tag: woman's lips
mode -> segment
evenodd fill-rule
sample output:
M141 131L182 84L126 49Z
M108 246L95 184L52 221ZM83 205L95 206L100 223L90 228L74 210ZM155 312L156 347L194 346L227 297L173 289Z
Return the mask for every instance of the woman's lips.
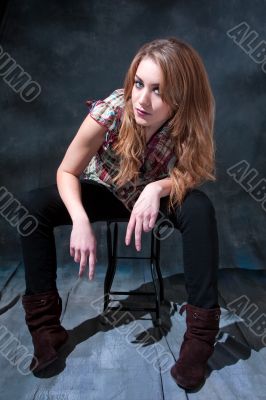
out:
M140 116L145 116L145 117L150 115L152 114L143 111L137 108L136 107L137 114Z

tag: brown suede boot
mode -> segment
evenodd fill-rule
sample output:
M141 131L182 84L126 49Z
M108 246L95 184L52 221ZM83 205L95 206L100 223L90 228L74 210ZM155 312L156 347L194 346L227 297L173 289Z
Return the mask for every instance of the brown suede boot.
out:
M57 359L57 350L68 340L68 332L61 326L60 317L62 310L62 301L56 289L52 291L31 295L22 295L22 303L26 314L25 319L26 323L31 334L34 348L34 356L29 367L31 371L38 372L53 362Z
M215 339L219 331L219 323L221 311L219 307L211 309L205 309L188 304L184 304L180 310L180 315L186 308L186 319L187 329L184 335L184 339L180 349L179 358L173 367L172 367L170 372L176 383L184 389L192 390L195 389L204 383L207 364L208 360L213 353L214 349Z

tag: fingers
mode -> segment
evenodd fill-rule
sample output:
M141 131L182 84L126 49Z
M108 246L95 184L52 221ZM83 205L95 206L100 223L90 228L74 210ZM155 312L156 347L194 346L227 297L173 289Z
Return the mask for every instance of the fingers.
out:
M79 276L80 278L83 274L87 264L87 256L86 252L81 252L80 266L79 271Z
M150 215L145 215L143 221L143 229L146 233L147 232L152 228L150 228L150 224L151 218L150 220Z
M125 239L125 244L128 245L129 245L131 241L131 237L135 226L135 219L131 213L131 216L129 222L127 226L127 229Z
M95 265L97 260L96 258L96 254L93 252L91 252L89 258L89 279L92 280L94 276L95 270Z
M72 250L71 254L75 253L74 261L78 263L79 262L80 262L79 273L79 277L82 277L83 274L88 263L89 265L89 271L88 276L91 281L94 277L95 271L95 267L97 260L97 258L95 252L91 251L90 256L87 252L76 249L77 250Z
M75 249L74 252L74 260L75 262L79 262L80 261L81 253L79 249Z
M141 249L141 242L142 226L143 225L142 220L141 218L137 218L135 229L135 244L137 251L140 251Z
M157 217L158 212L153 214L148 214L143 217L135 217L131 216L130 220L127 227L126 235L125 240L125 244L128 245L130 244L131 238L134 229L135 227L135 244L137 251L141 251L141 241L142 229L146 232L150 231L153 227Z
M152 229L153 229L155 225L157 219L158 213L159 212L155 212L155 213L151 215L148 226L150 231Z

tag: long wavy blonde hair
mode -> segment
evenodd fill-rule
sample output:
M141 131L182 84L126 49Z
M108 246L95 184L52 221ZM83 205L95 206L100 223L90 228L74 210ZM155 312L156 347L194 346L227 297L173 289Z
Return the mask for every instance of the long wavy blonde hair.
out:
M124 84L124 90L125 106L118 139L113 148L120 157L120 166L119 171L114 180L119 187L130 180L135 183L138 176L146 144L144 127L136 123L132 106L131 95L135 79L135 74L139 64L144 57L149 57L160 66L163 74L163 81L160 87L160 94L163 101L170 105L172 111L172 115L168 122L170 129L169 133L174 143L174 150L177 161L169 173L173 185L169 196L168 209L173 208L177 205L181 205L187 190L196 186L208 180L216 181L215 172L215 146L213 138L213 130L215 110L215 101L211 89L207 73L201 58L197 52L188 44L174 37L163 39L156 39L143 45L136 54L125 77Z

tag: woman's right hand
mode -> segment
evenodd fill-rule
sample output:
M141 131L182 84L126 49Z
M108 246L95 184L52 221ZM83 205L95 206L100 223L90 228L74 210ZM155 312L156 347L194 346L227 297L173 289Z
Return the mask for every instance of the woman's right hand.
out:
M97 261L96 252L97 243L95 235L92 227L89 221L74 221L70 239L70 254L74 259L75 262L80 263L79 276L81 277L85 270L87 263L89 266L89 271L88 275L90 280L94 278L95 265Z

